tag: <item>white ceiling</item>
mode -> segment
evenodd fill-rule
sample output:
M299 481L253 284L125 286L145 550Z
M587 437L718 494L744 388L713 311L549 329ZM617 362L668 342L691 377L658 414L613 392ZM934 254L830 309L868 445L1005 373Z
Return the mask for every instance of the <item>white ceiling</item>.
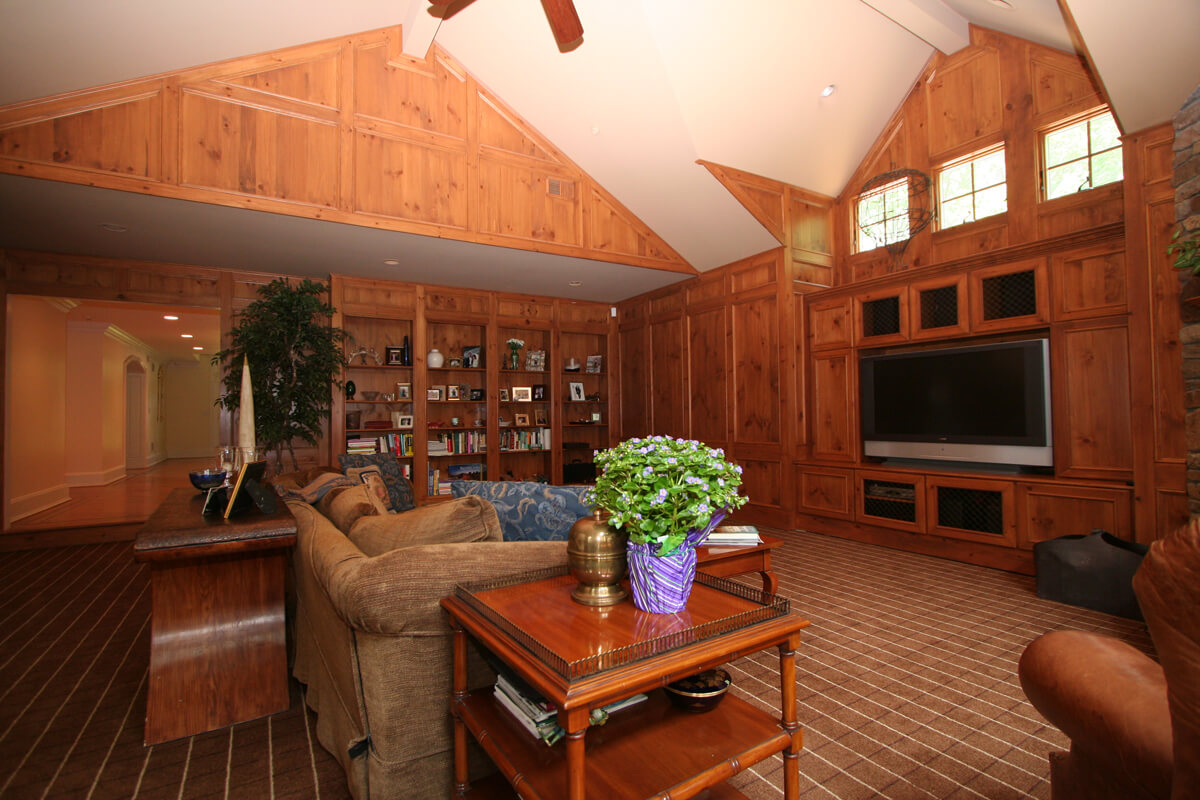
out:
M122 302L105 302L90 300L76 300L76 305L66 313L69 323L107 323L111 333L133 344L139 343L149 348L160 362L207 362L220 348L220 313L218 309L168 306ZM178 320L165 320L166 315L178 316Z
M713 161L836 196L934 51L962 44L967 21L1067 50L1071 38L1055 0L1012 0L1008 9L983 0L575 0L585 31L582 45L568 54L557 51L539 0L475 0L444 21L429 16L425 0L210 0L204 4L139 0L87 3L76 0L0 0L0 103L8 103L395 24L405 24L406 48L422 51L433 40L446 49L701 271L777 246L775 241L695 160ZM337 272L614 302L682 279L682 275L584 260L492 248L329 223L5 176L0 181L0 245L313 275ZM1192 0L1067 0L1127 132L1168 120L1200 79L1195 33L1200 27L1200 2ZM100 234L98 222L116 222L130 228L124 235ZM818 96L828 83L838 86L832 98ZM385 257L402 261L397 268L381 264Z

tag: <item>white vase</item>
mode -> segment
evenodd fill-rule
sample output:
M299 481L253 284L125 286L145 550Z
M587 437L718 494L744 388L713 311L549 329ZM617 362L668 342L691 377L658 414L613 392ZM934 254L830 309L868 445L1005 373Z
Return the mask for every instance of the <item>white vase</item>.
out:
M436 347L427 354L427 367L432 368L439 368L443 366L444 362L444 356Z

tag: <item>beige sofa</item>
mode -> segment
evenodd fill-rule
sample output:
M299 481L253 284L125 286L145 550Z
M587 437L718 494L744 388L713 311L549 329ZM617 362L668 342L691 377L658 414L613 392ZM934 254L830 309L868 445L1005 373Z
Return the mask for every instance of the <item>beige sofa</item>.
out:
M503 542L494 508L475 496L437 503L394 515L372 515L373 507L362 486L343 490L319 503L326 513L301 500L287 500L298 526L294 565L296 603L294 676L306 686L306 702L317 714L317 740L342 763L354 798L438 798L451 796L453 786L453 740L450 707L452 652L451 632L438 601L453 592L456 584L566 564L565 542ZM469 670L472 688L491 685L495 675L475 656ZM472 778L491 770L487 761L475 754Z

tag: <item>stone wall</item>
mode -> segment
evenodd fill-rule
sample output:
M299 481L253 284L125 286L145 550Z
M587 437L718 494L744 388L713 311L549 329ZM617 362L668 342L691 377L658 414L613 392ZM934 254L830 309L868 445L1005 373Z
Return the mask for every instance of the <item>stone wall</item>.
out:
M1200 236L1200 86L1187 100L1174 119L1174 159L1175 219L1186 234ZM1183 363L1187 440L1187 487L1190 515L1200 516L1200 308L1186 304L1183 309L1183 326L1180 339L1183 346ZM1180 272L1180 281L1189 285L1184 293L1185 298L1193 293L1198 281L1186 272Z

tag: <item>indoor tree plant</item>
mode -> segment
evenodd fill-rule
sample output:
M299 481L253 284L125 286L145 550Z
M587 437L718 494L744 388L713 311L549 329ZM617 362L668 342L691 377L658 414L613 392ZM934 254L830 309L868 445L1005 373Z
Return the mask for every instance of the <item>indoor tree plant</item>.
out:
M306 279L294 285L281 277L258 289L259 297L238 314L230 336L231 346L213 355L212 362L223 366L223 395L214 402L230 412L240 408L242 364L248 357L251 368L255 428L258 441L265 449L275 451L277 464L281 464L283 447L290 453L293 469L299 469L292 440L297 437L314 446L322 433L322 422L330 416L331 386L341 387L344 331L329 324L335 309L324 300L325 285Z
M628 533L628 568L636 606L645 611L670 614L685 608L696 570L696 548L726 515L747 502L747 498L738 495L742 468L727 461L723 450L695 441L664 436L629 439L610 449L595 452L595 462L601 470L588 500L611 515L607 523Z

